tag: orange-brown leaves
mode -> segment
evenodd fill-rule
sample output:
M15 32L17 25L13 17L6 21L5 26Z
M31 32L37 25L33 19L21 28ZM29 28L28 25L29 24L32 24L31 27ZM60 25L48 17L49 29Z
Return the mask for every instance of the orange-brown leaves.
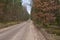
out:
M44 13L46 14L41 13L39 14L37 14L37 18L41 20L45 23L50 23L51 21L51 23L55 21L56 18L54 14Z
M56 15L58 10L60 9L60 6L56 0L33 0L34 2L33 9L32 13L33 11L32 15L35 21L36 18L36 22L39 18L40 22L46 23L44 24L49 23L47 24L52 23L54 23L56 19ZM54 13L56 12L56 14ZM56 10L57 10L57 11L56 11Z

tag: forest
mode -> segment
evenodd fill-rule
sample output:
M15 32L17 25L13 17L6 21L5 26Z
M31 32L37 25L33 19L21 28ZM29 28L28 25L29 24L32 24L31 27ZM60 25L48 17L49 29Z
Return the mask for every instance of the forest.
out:
M32 15L31 19L35 22L34 23L37 27L38 28L40 29L41 28L47 29L45 30L49 33L50 33L58 35L60 35L60 1L58 0L33 0L32 12L31 17Z
M1 24L0 28L3 28L13 24L19 23L25 21L27 21L29 18L30 17L38 29L42 28L46 29L47 32L50 33L58 35L60 35L60 1L58 0L48 0L50 1L46 0L33 0L32 11L31 10L31 15L29 15L25 8L22 6L22 4L21 0L0 0L0 26ZM1 27L2 26L4 27Z
M4 25L5 26L4 24L6 24L6 26L8 26L8 23L10 25L11 24L11 25L17 23L25 21L29 19L29 15L25 8L23 8L21 0L0 0L0 23L2 26ZM3 25L2 25L3 24Z

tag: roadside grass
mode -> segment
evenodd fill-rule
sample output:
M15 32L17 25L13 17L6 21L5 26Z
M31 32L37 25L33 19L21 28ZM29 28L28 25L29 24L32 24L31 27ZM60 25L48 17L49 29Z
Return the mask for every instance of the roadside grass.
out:
M60 36L60 27L53 25L48 25L50 26L41 27L43 28L48 32L46 33L54 34L58 36Z
M51 25L45 26L38 22L39 23L34 23L34 26L35 24L38 29L43 28L48 32L46 33L54 34L58 36L60 36L60 27L55 25Z
M22 22L18 21L11 21L9 22L0 22L0 29L8 27Z
M60 28L56 28L50 27L45 27L45 30L49 33L54 34L58 36L60 36Z
M57 27L44 27L44 29L48 32L46 33L53 34L55 35L55 39L58 40L60 40L60 27L55 28Z

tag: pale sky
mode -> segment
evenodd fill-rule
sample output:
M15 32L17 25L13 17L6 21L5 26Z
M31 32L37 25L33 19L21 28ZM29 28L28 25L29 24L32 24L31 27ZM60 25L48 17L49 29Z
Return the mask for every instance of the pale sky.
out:
M22 0L22 6L23 4L26 8L29 14L31 14L31 10L32 6L31 8L32 4L32 0Z

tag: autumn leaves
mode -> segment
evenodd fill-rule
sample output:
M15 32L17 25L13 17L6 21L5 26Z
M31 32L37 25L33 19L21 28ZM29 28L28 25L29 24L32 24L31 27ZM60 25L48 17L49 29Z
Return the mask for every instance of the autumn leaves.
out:
M57 1L55 0L35 0L37 1L34 0L34 2L32 14L33 20L39 21L38 20L41 22L43 22L43 24L51 24L55 23L56 19L57 18L58 18L56 14L60 15L59 14L59 12L58 14L60 6L60 5L58 0ZM57 12L57 11L58 11L58 12Z

